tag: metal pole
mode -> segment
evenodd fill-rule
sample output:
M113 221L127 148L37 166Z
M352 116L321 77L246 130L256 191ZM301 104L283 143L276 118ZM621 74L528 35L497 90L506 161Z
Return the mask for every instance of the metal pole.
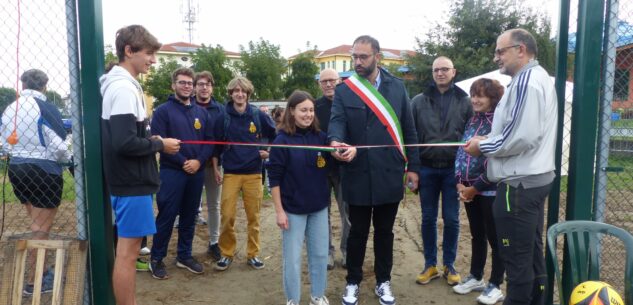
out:
M78 0L78 14L80 34L81 90L81 100L83 108L83 128L85 147L85 164L84 162L86 199L88 207L89 241L89 252L92 293L92 304L99 305L115 305L112 287L112 277L111 273L114 259L111 214L111 209L104 185L101 152L101 110L102 100L99 88L98 77L104 73L104 51L103 40L101 0Z
M77 19L77 9L75 0L66 0L66 18L67 40L69 71L70 95L72 122L72 141L74 172L75 200L75 205L77 224L76 228L77 232L77 238L81 240L88 240L88 235L87 209L86 207L84 187L84 161L83 132L80 122L82 122L82 110L80 106L80 80L79 49ZM90 305L90 277L88 271L84 277L84 305Z
M606 195L608 180L607 182L611 120L611 104L613 100L616 56L616 49L619 5L617 0L608 0L607 5L606 26L604 32L604 50L602 76L602 95L600 103L600 110L598 136L597 165L594 194L595 192L593 216L595 221L604 222L605 217Z
M561 176L562 154L564 125L565 115L567 66L568 48L568 36L570 8L570 0L560 0L559 5L559 14L558 35L556 51L556 79L555 84L558 101L558 110L557 139L555 151L555 158L556 176L552 186L548 201L547 228L558 222L559 216ZM546 301L547 305L553 305L554 279L555 281L554 267L551 261L552 254L546 249L546 262L548 278L547 282Z
M572 121L568 187L566 213L566 220L592 220L592 209L594 166L594 157L596 149L596 135L600 74L595 72L601 70L601 61L602 31L604 19L604 1L588 0L580 0L579 4L576 49L576 57L574 69L574 92L572 112ZM563 291L559 293L562 304L566 304L566 292L570 292L573 287L569 273L569 259L565 255L563 267Z

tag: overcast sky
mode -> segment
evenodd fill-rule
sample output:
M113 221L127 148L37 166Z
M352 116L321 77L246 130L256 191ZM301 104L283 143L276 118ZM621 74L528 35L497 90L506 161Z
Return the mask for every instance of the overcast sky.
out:
M296 0L239 0L235 1L219 0L193 0L197 12L193 42L197 44L222 45L225 50L239 52L239 45L247 46L249 41L257 41L261 37L280 47L282 56L288 57L306 50L306 41L323 50L350 43L359 35L368 34L376 38L384 48L416 50L415 37L423 38L439 22L444 23L448 18L449 0L367 0L363 1L329 0L312 1ZM49 88L65 96L69 93L68 76L68 52L64 0L0 0L0 12L3 16L0 26L0 72L0 86L16 88L17 77L31 67L41 69L49 75ZM116 30L129 24L140 24L146 26L163 44L189 40L183 21L187 0L102 0L104 44L113 45ZM536 7L552 16L557 16L558 1L544 0L525 0L531 6ZM18 33L18 9L22 18ZM19 49L16 41L19 33L20 38Z
M436 22L441 22L447 19L450 0L413 0L367 1L323 0L318 1L286 0L274 0L208 1L193 0L197 13L193 43L199 44L214 45L221 44L225 50L239 52L239 45L247 46L249 41L257 41L261 37L280 47L282 56L288 57L306 49L307 41L323 50L343 44L351 44L358 35L368 34L379 40L381 47L414 50L416 37L423 38ZM186 10L188 0L103 0L104 39L106 44L113 44L116 29L131 24L142 24L158 37L160 42L167 43L182 41L188 42L188 37L183 17ZM553 12L557 10L557 1L527 0L533 5Z

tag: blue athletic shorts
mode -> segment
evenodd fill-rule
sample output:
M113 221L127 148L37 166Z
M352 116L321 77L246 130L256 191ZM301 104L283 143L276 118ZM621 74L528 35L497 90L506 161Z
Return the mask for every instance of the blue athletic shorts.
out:
M141 196L111 196L111 204L115 214L115 220L117 227L118 236L125 238L137 238L142 237L156 233L156 228L153 210L153 195L143 195Z

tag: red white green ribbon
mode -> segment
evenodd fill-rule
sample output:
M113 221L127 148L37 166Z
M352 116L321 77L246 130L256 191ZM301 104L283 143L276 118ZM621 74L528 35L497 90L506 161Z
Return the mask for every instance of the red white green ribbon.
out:
M390 147L398 147L398 144L374 145L366 145L344 146L335 146L313 145L287 144L273 144L261 143L239 142L216 141L183 140L180 144L190 144L213 145L238 145L243 146L266 147L301 149L315 150L322 151L332 152L340 148L346 148L367 149ZM453 146L451 147L464 146L465 142L447 142L443 143L436 143L414 144L404 144L403 147L446 147Z
M361 77L355 73L345 81L345 82L353 92L357 94L361 99L374 113L387 129L388 133L406 161L407 159L404 149L404 144L401 126L399 120L392 107L379 91L371 85L367 79Z

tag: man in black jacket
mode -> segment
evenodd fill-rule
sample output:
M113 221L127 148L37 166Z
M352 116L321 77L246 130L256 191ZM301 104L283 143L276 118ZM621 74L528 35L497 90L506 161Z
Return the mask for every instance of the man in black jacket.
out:
M420 172L420 197L422 213L422 237L424 250L425 266L423 270L417 277L416 282L420 284L427 284L433 279L440 276L437 266L437 221L440 192L442 196L442 216L444 221L443 240L443 273L449 285L456 285L461 281L460 274L454 269L459 231L459 204L456 186L454 165L457 147L421 147L420 152L421 167ZM433 82L425 92L414 97L412 101L412 110L419 143L433 143L456 142L461 140L466 124L472 116L472 107L468 95L453 83L456 72L452 62L449 58L442 56L435 59L432 66Z
M342 301L344 305L358 305L359 286L363 275L362 268L370 226L373 221L374 229L374 245L376 285L375 292L379 297L381 305L392 305L396 302L391 289L391 271L393 263L393 228L400 201L403 197L404 190L403 177L406 172L406 180L413 190L417 190L419 163L418 149L412 148L404 149L403 144L416 144L417 138L410 108L409 99L403 82L377 66L381 56L379 42L371 36L360 36L353 42L352 57L356 73L336 88L328 130L328 140L332 146L340 148L332 155L343 163L341 173L343 198L349 207L349 218L351 226L347 244L347 284ZM385 147L368 149L358 149L348 145L385 145ZM409 172L405 171L407 159Z
M326 133L328 130L331 111L336 86L340 83L340 78L338 72L330 67L321 71L318 82L323 95L322 97L316 100L316 104L315 113L317 117L320 129ZM342 198L340 178L340 172L338 163L332 162L328 176L328 182L330 189L330 193L333 189L338 206L341 223L341 229L340 250L342 255L341 266L345 268L346 264L346 253L347 239L350 227L348 217L348 209ZM329 215L328 214L329 234L329 245L328 270L334 269L334 259L335 249L332 240L332 229Z

